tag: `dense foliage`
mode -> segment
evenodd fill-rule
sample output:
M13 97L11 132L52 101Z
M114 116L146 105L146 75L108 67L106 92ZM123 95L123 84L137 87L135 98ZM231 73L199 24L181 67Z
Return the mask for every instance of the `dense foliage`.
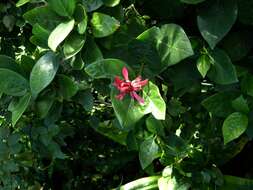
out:
M164 190L249 190L253 189L253 181L244 177L252 178L253 174L251 157L253 132L253 83L252 64L253 0L20 0L15 2L11 0L1 0L0 5L0 171L0 189L9 190L20 189L24 190L31 189L114 189L143 190L155 189ZM238 154L244 160L239 161Z

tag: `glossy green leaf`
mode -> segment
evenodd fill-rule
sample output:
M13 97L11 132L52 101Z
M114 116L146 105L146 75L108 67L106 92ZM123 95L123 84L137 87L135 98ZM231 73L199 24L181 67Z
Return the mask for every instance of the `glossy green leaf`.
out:
M196 4L206 1L204 0L180 0L181 2L189 4Z
M222 129L224 140L224 144L226 144L231 141L237 138L244 133L247 128L248 124L248 117L245 115L239 112L234 112L226 118L223 124Z
M105 37L110 35L114 33L120 26L120 22L113 17L110 16L102 13L96 12L94 12L92 16L91 23L93 33L94 37L99 38Z
M123 100L119 100L114 97L118 94L118 90L116 90L113 86L111 93L111 99L114 110L117 118L122 126L127 129L131 129L143 116L149 113L153 113L152 114L155 118L160 120L164 120L165 118L166 105L159 92L159 90L157 86L151 82L149 82L149 84L144 87L142 93L143 93L143 97L145 102L144 105L141 105L136 101L129 96L130 95L125 96Z
M214 49L214 48L219 41L229 32L235 22L237 18L237 5L236 0L217 0L213 1L210 1L205 4L204 5L200 10L197 19L198 27L203 37L207 42L212 49Z
M234 100L232 102L232 106L236 111L241 112L247 114L248 114L250 110L249 111L249 107L247 103L247 102L242 95L240 96Z
M85 5L88 12L91 12L99 8L103 5L103 0L82 0L83 4Z
M30 93L26 93L24 96L20 97L20 99L18 101L12 102L8 109L12 112L12 125L15 126L17 122L20 118L27 108L29 104L31 98L31 94Z
M62 16L66 16L71 17L75 9L75 7L76 1L74 0L48 0L48 4L51 9L55 11L58 15Z
M188 183L183 181L184 180L175 179L177 178L169 176L167 177L161 177L158 181L159 190L169 190L167 189L174 190L188 190L191 186L192 185Z
M24 17L26 21L32 25L38 24L39 25L42 27L51 31L52 30L58 25L62 22L63 22L63 18L59 16L47 6L40 6L42 7L37 7L25 13L23 17Z
M86 32L87 25L88 21L88 17L84 6L82 4L78 4L76 7L76 9L74 13L74 17L76 22L78 23L77 25L77 29L78 33L82 35L83 34Z
M86 111L92 111L94 104L94 99L92 94L90 90L89 89L84 91L79 91L73 99L80 104L81 104Z
M156 119L152 116L149 116L146 120L146 124L147 128L151 133L156 134L160 136L165 136L164 126L163 125L161 121Z
M57 76L58 80L59 88L59 92L63 97L63 98L68 100L69 99L76 94L79 89L76 83L69 77L65 75L62 74Z
M71 66L73 70L81 70L83 69L85 64L82 58L81 52L80 54L79 52L75 57L74 56L70 63Z
M31 1L29 0L20 0L16 3L16 7L19 7L24 5L29 2Z
M209 59L208 55L201 55L199 59L197 61L197 66L198 70L203 78L205 78L206 75L210 68L212 63L211 62L210 57Z
M37 24L33 25L32 33L34 34L30 39L30 41L36 45L40 46L41 47L47 48L49 46L47 45L49 34L50 36L50 31L44 28L38 24L36 23Z
M155 65L151 68L153 72L160 72L167 68L169 66L175 65L184 59L194 54L191 45L191 44L186 34L183 29L179 26L175 24L165 24L167 25L163 25L161 28L155 27L153 27L147 30L141 34L137 37L137 40L147 43L152 43L160 58L160 62L162 63L157 64L156 62Z
M209 73L208 72L208 76L210 79L218 84L225 85L232 84L238 82L237 74L235 68L227 54L222 50L218 49L215 49L211 54L212 60L213 58L214 63Z
M141 178L134 181L128 183L117 188L117 189L121 190L148 190L157 189L158 187L158 178L159 180L160 176L151 176L149 177ZM116 189L112 189L115 190L116 190Z
M51 83L58 69L59 65L59 61L53 52L48 52L39 59L33 68L31 73L30 76L30 85L32 94L36 97L39 93Z
M110 7L114 7L118 5L120 2L120 0L103 0L103 2L106 6Z
M153 115L154 117L155 118L159 120L165 120L166 110L166 105L163 99L160 94L159 89L156 85L151 82L149 82L143 89L143 97L145 101L146 106L147 104L146 111L147 111Z
M15 96L23 96L29 89L29 84L27 80L21 75L11 70L3 68L0 68L0 92L2 92L8 95Z
M85 42L86 38L86 36L80 35L77 33L72 33L65 41L63 47L63 51L66 59L73 57L75 55L79 52L80 52Z
M72 18L72 20L59 24L51 33L48 39L48 46L54 51L56 51L56 49L60 44L69 34L73 29L74 27L75 22Z
M142 169L144 169L151 164L153 160L159 157L159 147L156 142L154 137L149 137L151 138L148 138L141 143L139 153L139 158L141 165Z
M116 76L122 76L122 68L126 66L127 67L126 63L118 59L104 59L95 62L89 65L85 68L85 70L89 76L90 75L93 78L99 79L100 78L113 78ZM131 73L131 70L130 71Z

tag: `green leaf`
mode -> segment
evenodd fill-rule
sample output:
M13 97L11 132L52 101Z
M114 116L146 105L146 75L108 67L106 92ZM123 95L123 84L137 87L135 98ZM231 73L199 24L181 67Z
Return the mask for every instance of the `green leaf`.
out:
M161 177L158 181L159 190L188 190L191 186L192 185L188 183L183 181L184 180L179 180L174 177L169 176L167 177Z
M94 12L92 16L91 23L93 33L94 37L99 38L105 37L110 35L114 33L120 26L120 22L113 17L110 16L102 13L96 12Z
M165 134L164 127L161 121L160 121L156 119L152 116L149 116L146 120L146 124L147 128L151 133L156 134L160 136L163 136L164 138Z
M143 97L147 106L146 108L147 112L152 113L153 117L159 120L165 120L166 110L166 105L163 99L160 94L159 89L156 85L151 82L149 82L143 89Z
M69 77L65 75L62 74L57 76L59 85L59 92L63 97L63 98L68 100L73 96L76 94L79 89L76 83Z
M205 78L205 77L211 66L211 64L212 64L210 59L208 55L201 55L197 61L197 68L203 78Z
M214 63L209 73L208 72L208 76L210 79L218 84L225 85L232 84L238 82L238 80L235 68L227 54L222 50L218 49L215 49L212 53L211 51L211 56L214 62Z
M73 70L82 70L85 64L82 58L81 53L79 53L74 57L73 58L70 63L70 64Z
M59 24L51 33L48 39L48 46L54 51L56 51L56 49L60 44L69 34L73 29L74 27L75 22L72 18L72 20Z
M39 93L51 83L58 69L59 65L59 61L53 52L48 52L39 59L33 68L31 73L30 76L30 84L32 95L36 97Z
M164 25L160 28L157 27L153 27L147 30L141 34L137 37L137 40L147 43L146 45L154 46L154 48L157 52L160 58L160 63L153 63L153 66L148 66L151 70L151 72L154 72L159 73L168 67L174 65L178 63L184 59L194 54L189 40L183 29L179 26L175 24L168 24Z
M244 76L241 82L241 85L242 91L248 95L253 97L253 76L250 74L248 74Z
M87 38L86 44L86 48L83 54L83 58L85 63L88 64L92 63L93 62L98 61L103 59L103 55L97 44L95 43L94 39L90 38Z
M226 117L234 111L233 107L231 102L238 96L236 93L228 91L229 92L223 92L217 93L211 96L210 96L204 100L203 100L201 104L210 112L214 115L220 117Z
M203 37L207 42L212 49L214 49L214 48L219 41L229 32L236 20L237 16L237 5L236 0L213 0L215 1L210 1L205 4L204 5L200 10L199 14L197 18L198 27Z
M245 115L239 112L235 112L231 114L230 114L225 120L223 124L222 129L224 140L224 144L226 144L231 141L237 138L244 133L247 128L248 124L248 117Z
M93 78L98 79L103 78L107 78L111 79L115 77L116 76L121 76L122 74L122 68L124 67L128 67L125 62L122 61L118 59L104 59L95 62L89 65L85 68L85 70L89 76L90 75ZM129 70L129 74L131 71L132 70Z
M72 33L65 41L63 47L63 51L66 59L73 57L75 55L79 52L80 52L85 42L86 38L86 36L80 35L77 33Z
M218 190L252 190L253 188L253 180L251 179L243 178L234 176L224 175L224 183L220 188L219 186Z
M114 7L118 5L120 2L120 0L103 0L103 2L106 6L110 7Z
M28 91L29 87L28 81L25 78L19 74L11 70L3 68L0 68L0 92L2 92L8 95L15 96L22 96Z
M20 66L16 63L14 59L5 55L0 55L0 68L3 68L11 70L18 73L22 73Z
M101 0L82 0L83 4L86 6L86 10L89 12L91 12L99 8L103 5L103 1Z
M48 3L49 7L53 9L58 15L63 16L70 17L72 16L75 9L75 7L76 1L74 0L48 0Z
M246 100L244 99L242 95L240 96L234 100L232 102L232 106L236 111L241 112L247 114L248 114L250 110L249 111L249 107Z
M36 45L47 49L48 47L48 43L47 45L49 34L50 36L50 31L44 28L38 24L36 23L37 24L33 25L33 29L32 30L33 36L31 36L30 41L34 44Z
M118 90L116 90L113 86L111 93L111 99L115 114L121 125L122 126L127 129L131 129L143 116L149 113L153 113L152 114L155 118L160 120L164 120L165 118L166 105L159 92L159 90L157 86L151 82L149 82L149 84L143 88L143 96L145 103L144 105L140 105L138 102L133 99L128 95L125 96L123 100L119 100L114 97L118 94Z
M139 158L141 165L142 169L144 169L152 163L154 159L158 158L160 153L159 151L159 147L155 141L155 139L154 137L150 137L142 142L140 146L139 154Z
M75 11L74 16L75 20L78 24L77 25L77 29L78 33L82 35L83 34L86 32L87 25L88 21L88 17L84 6L80 4L78 4Z
M20 0L16 3L16 7L20 7L24 5L29 2L31 1L29 0Z
M121 190L148 190L157 189L158 187L158 183L157 185L158 179L161 177L159 176L151 176L149 177L141 178L137 180L130 182L124 185L119 187L118 189ZM117 189L112 189L115 190Z
M180 0L181 2L189 4L196 4L206 1L204 0Z
M17 122L20 118L27 108L29 104L31 98L31 94L30 93L26 93L25 95L21 97L18 101L12 101L10 105L9 106L8 110L12 112L12 125L15 126Z
M50 91L46 93L41 96L37 99L35 104L36 108L36 111L40 119L42 119L46 117L53 104L55 100L55 92Z
M37 7L25 13L23 17L24 17L26 21L32 25L38 24L39 25L42 27L51 31L52 30L60 23L63 22L63 18L59 16L54 12L47 6L40 6L42 7Z

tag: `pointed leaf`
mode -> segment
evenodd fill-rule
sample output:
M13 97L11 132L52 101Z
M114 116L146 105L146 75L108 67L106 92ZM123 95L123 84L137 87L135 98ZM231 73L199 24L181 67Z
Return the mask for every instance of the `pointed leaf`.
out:
M48 3L49 7L53 9L58 15L62 16L66 16L71 17L75 9L75 2L76 4L75 0L48 0Z
M158 158L160 153L159 151L159 147L155 141L155 139L154 137L150 137L141 143L139 153L139 158L141 165L142 169L144 169L152 163L154 159Z
M201 7L199 14L197 18L198 27L204 39L208 42L209 46L213 49L220 40L229 32L236 20L237 16L237 5L236 0L213 0L215 1L210 1L206 3L203 7Z
M231 141L237 138L244 133L247 128L248 124L248 117L245 115L239 112L234 112L236 113L233 113L226 118L223 124L222 129L224 140L224 144L226 144Z
M33 68L31 73L30 76L30 85L33 96L35 96L35 97L45 88L49 85L54 78L59 66L59 62L57 58L54 53L50 52L48 52L39 59Z
M110 16L102 13L96 12L94 12L92 16L91 23L93 33L94 37L100 38L108 36L112 34L119 28L120 24L120 22L113 17Z
M27 108L29 104L31 97L31 95L32 94L28 93L26 94L17 101L16 102L12 102L12 105L8 108L12 113L12 125L15 126L17 122L20 118Z
M56 51L56 49L60 44L69 34L72 30L73 30L75 21L72 18L72 20L59 24L51 33L48 39L48 46L54 51Z

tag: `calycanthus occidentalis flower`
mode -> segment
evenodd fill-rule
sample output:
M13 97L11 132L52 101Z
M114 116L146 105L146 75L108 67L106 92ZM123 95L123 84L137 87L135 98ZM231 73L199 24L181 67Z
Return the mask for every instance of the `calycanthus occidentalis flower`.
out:
M118 77L120 76L116 76L113 84L119 91L120 93L115 97L119 100L124 100L122 99L126 96L124 95L130 94L130 95L132 98L137 100L140 104L144 104L144 99L137 94L137 92L141 90L143 86L144 86L148 83L148 79L144 80L142 80L141 76L139 76L135 79L132 81L130 81L128 75L128 71L126 67L123 67L122 72L122 74L124 78L124 80L122 80Z

